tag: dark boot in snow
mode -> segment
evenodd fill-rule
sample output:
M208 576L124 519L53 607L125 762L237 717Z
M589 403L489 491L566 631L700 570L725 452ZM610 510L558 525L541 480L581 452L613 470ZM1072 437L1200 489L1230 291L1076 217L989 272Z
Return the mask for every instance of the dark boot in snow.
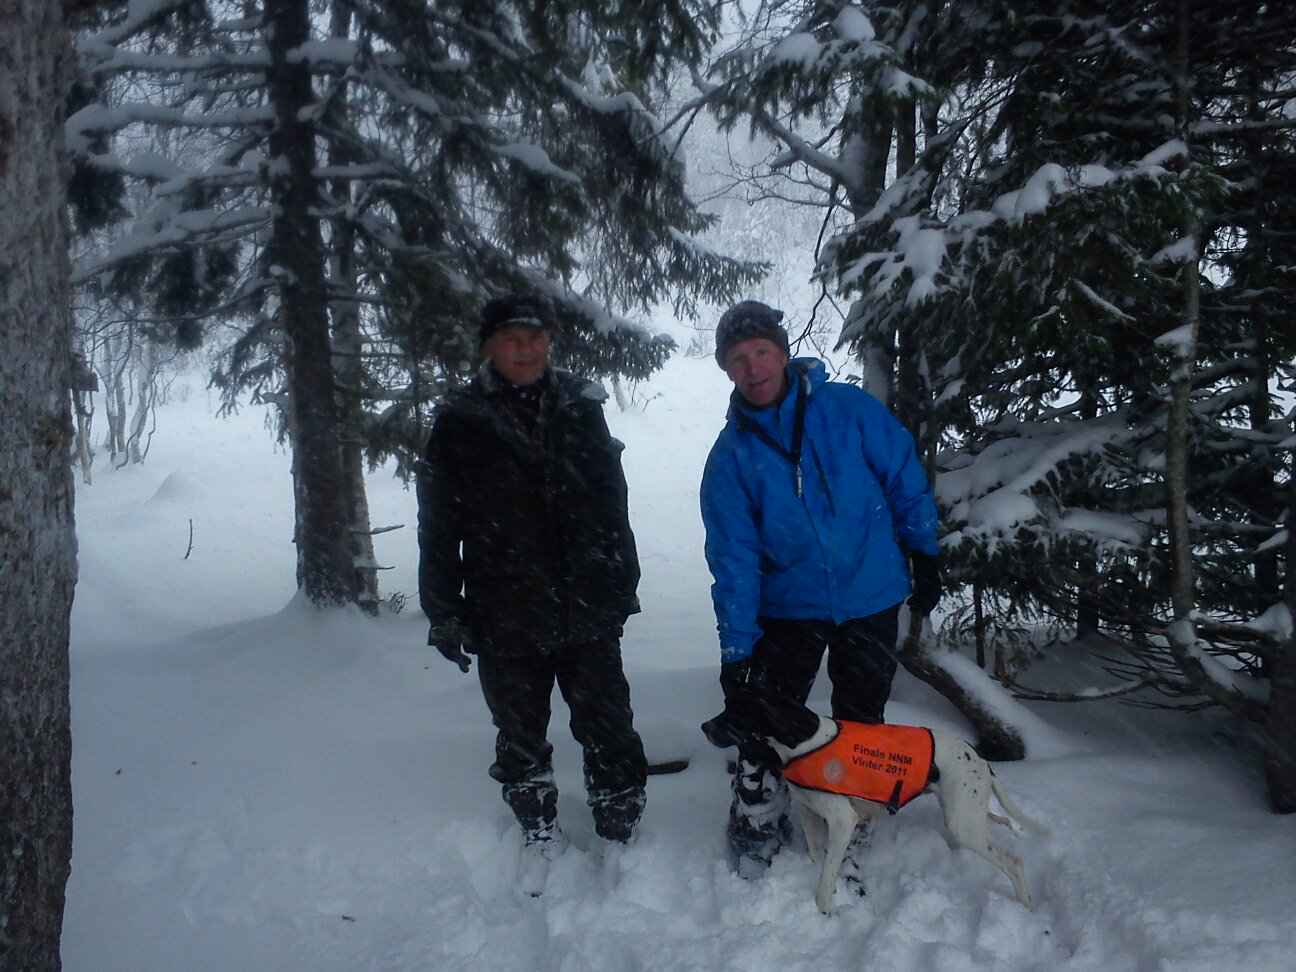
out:
M589 799L596 832L603 840L625 844L630 842L634 836L645 805L645 792L642 788L632 787L615 793L590 792Z
M530 778L518 781L504 781L501 794L517 819L525 836L546 834L556 826L558 791L551 771L546 769L537 772ZM491 767L491 775L495 777L495 767Z

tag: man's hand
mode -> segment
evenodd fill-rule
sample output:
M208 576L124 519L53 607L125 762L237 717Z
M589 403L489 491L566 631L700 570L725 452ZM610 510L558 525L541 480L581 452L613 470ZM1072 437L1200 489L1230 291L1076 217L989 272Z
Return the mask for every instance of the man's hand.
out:
M939 555L929 555L914 552L911 556L912 584L913 590L908 603L914 612L921 615L930 615L940 601L942 594L941 559Z
M461 671L466 674L471 670L471 659L462 649L460 643L443 643L433 645L447 660L457 664Z
M464 649L467 645L465 633L455 623L445 625L434 625L429 629L428 644L433 647L445 658L458 666L462 673L469 673L471 666L471 659Z

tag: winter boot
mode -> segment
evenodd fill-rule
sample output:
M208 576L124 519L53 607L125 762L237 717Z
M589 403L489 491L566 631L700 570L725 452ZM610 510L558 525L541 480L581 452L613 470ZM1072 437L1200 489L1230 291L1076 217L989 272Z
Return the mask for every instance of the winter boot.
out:
M645 805L645 791L638 787L631 787L616 793L590 792L589 799L596 833L606 841L624 844L631 842L634 836Z
M791 823L788 817L789 801L786 784L768 768L740 757L733 780L733 794L727 832L732 866L737 874L745 879L759 877L765 872L791 832Z
M556 826L558 793L551 770L545 769L536 772L527 779L505 781L502 787L503 798L513 812L524 834L529 835L543 835ZM491 774L495 776L495 766Z
M553 824L546 831L525 833L519 856L517 880L520 892L532 897L541 897L546 884L551 864L561 856L568 846L567 838L557 825Z

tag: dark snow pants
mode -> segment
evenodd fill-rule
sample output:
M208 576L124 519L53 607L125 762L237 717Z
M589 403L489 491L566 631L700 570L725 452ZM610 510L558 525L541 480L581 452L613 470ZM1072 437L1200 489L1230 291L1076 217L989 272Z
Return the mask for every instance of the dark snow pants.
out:
M556 823L558 791L552 775L552 745L546 740L555 681L571 712L571 733L583 750L584 780L597 834L609 840L629 839L641 814L645 801L646 761L642 741L634 729L629 688L623 671L618 630L599 639L516 656L482 652L477 659L482 690L497 730L496 759L489 772L502 786L503 797L515 814L528 840L542 840L552 835Z
M869 723L881 722L896 670L899 605L876 614L838 624L827 621L760 618L763 633L753 649L753 659L762 669L769 693L806 703L826 649L828 654L828 674L832 685L831 704L833 718ZM788 793L778 768L780 760L764 742L739 745L728 829L730 844L736 855L754 857L767 864L787 832Z

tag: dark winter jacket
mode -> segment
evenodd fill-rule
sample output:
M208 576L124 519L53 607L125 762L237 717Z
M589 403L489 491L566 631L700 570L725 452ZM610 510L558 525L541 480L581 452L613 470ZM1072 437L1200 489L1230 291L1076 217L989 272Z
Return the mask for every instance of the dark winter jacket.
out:
M599 385L551 368L535 387L530 404L486 365L466 388L450 394L438 410L419 477L420 598L432 626L431 639L463 640L468 650L515 654L605 635L639 610L636 592L640 572L627 509L627 488L619 456L624 446L609 434L602 408L607 395Z
M788 365L789 393L775 406L755 410L735 392L726 424L708 457L701 489L701 507L706 530L706 555L714 580L712 592L724 662L747 658L761 633L758 617L842 621L870 616L900 603L910 592L907 553L937 554L937 508L910 434L880 402L854 385L828 381L822 361L798 358ZM793 463L796 417L800 403L804 420L799 468Z

